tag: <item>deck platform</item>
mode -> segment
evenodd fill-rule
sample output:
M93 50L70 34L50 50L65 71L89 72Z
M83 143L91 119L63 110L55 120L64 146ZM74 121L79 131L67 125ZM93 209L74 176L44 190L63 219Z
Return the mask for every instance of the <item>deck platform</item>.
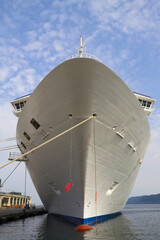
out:
M3 209L0 209L0 224L5 223L9 221L14 221L18 219L23 219L27 217L30 217L38 215L46 214L48 212L44 209L43 205L42 207L37 207L28 209L20 208Z

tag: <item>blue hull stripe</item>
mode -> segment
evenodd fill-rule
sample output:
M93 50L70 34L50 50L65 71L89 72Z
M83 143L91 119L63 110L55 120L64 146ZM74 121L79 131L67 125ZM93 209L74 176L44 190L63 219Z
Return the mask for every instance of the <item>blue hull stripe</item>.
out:
M96 220L98 221L97 222L101 222L107 220L108 220L117 216L121 214L121 212L117 212L115 213L104 215L97 216L97 219L96 217L96 216L89 218L84 218L86 219L79 218L68 216L56 214L52 214L54 215L65 218L66 219L70 221L76 225L85 224L91 224L91 225L96 223Z

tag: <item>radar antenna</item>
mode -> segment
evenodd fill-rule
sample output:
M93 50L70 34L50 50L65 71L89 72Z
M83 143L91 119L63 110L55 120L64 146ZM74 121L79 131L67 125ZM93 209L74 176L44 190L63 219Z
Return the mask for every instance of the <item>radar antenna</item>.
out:
M78 51L80 57L84 56L83 55L83 48L85 44L85 42L82 42L82 36L80 36L80 47Z

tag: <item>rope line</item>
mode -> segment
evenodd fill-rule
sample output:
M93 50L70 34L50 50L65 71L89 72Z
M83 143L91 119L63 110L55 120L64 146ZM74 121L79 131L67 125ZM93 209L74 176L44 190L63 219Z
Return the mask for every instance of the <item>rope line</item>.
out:
M9 137L11 138L2 139L1 138L0 143L4 142L13 141L14 141L21 138L17 137ZM33 133L31 134L30 132L29 136L31 137L35 136L39 134L41 134L41 132L35 132L37 133Z
M27 165L25 163L25 177L24 190L24 194L26 197L26 193L27 179Z
M94 142L94 151L95 165L95 208L96 222L96 233L97 231L97 166L96 151L96 145L95 134L96 130L95 123L95 119L93 119L93 128Z
M5 164L2 166L0 168L1 169L14 162L21 158L42 147L47 144L63 135L72 130L83 124L93 118L95 117L93 116L91 116L86 119L77 124L70 128L66 130L52 138L36 147L23 154L9 162L10 163Z
M18 146L16 145L12 145L14 146L8 146L1 148L0 147L0 151L5 151L18 148Z
M0 140L0 143L3 142L11 141L16 140L16 137L13 137L9 138Z
M72 131L71 129L70 136L70 182L72 182ZM71 121L71 127L72 125L72 117L70 121Z
M3 185L8 179L16 169L20 164L22 162L19 162L16 166L11 172L5 180L3 181L2 185L3 187Z

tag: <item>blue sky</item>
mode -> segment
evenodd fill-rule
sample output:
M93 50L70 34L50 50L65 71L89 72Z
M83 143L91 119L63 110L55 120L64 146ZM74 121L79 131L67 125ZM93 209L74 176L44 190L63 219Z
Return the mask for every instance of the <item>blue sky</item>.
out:
M10 101L18 97L32 92L37 85L45 75L66 58L76 53L79 48L79 38L81 34L86 42L84 51L92 54L100 59L123 79L132 90L138 92L151 96L156 99L155 110L149 119L151 127L151 142L140 172L133 190L132 195L159 193L160 171L160 26L160 2L156 0L67 0L63 1L45 0L0 0L0 105L0 139L4 139L10 137L15 137L17 118L13 115ZM24 167L22 163L14 174L6 183L3 189L20 191L24 192ZM31 181L28 176L28 194L31 193L34 202L38 203L39 201ZM15 163L0 171L0 178L4 180L17 163ZM0 152L0 164L7 162L8 152ZM0 143L1 147L14 144L14 142L8 143Z

